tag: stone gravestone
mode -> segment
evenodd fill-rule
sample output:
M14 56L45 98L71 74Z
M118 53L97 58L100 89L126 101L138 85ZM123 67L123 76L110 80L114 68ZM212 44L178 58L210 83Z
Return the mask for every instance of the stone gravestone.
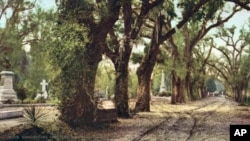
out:
M97 122L101 122L99 123L106 122L113 122L117 121L117 116L114 102L111 100L102 100L104 101L99 101L98 107L97 110Z
M44 97L46 100L48 97L48 93L46 89L46 88L48 84L46 81L46 80L43 79L41 83L40 84L42 87L42 93L37 94L36 98L35 99L39 98L40 97Z
M17 97L16 93L13 88L13 79L14 73L10 71L2 71L0 74L1 74L1 78L0 91L0 103L3 102L5 102L9 100L13 101L17 101Z

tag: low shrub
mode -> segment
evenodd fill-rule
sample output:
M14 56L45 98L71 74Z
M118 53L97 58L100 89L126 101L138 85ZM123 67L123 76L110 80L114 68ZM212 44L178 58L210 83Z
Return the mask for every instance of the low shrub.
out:
M171 96L171 92L164 92L166 91L159 93L158 96L165 97Z
M19 88L15 91L17 92L17 97L20 101L21 99L22 104L23 102L23 100L27 98L26 89L24 88Z
M43 97L39 97L33 101L36 103L46 103L46 99Z
M35 102L33 99L29 98L26 99L25 100L24 98L23 103L28 104L36 103Z
M5 104L13 104L14 102L14 100L13 99L9 99L5 101L2 102Z

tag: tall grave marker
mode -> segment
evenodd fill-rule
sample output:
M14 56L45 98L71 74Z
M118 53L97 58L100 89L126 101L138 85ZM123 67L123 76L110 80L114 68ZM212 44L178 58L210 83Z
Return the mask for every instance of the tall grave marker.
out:
M159 93L166 92L166 85L165 78L165 74L162 70L161 77L161 81L160 86Z
M14 73L10 71L3 71L0 73L1 77L0 90L0 103L3 102L10 100L15 101L17 101L17 97L16 93L13 88L13 79Z

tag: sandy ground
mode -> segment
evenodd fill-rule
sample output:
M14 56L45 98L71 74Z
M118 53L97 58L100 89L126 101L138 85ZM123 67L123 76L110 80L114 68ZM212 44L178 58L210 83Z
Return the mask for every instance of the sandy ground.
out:
M120 121L97 129L71 129L66 125L57 120L58 111L53 108L48 109L49 116L46 118L46 122L42 125L48 132L53 133L58 140L80 140L103 141L107 140L114 141L229 141L229 128L231 124L250 124L250 107L240 106L235 102L222 97L210 97L199 101L177 105L173 105L169 104L169 99L153 99L151 103L151 112L142 112L135 115L129 119L117 119ZM10 126L9 122L19 120L17 119L12 119L10 120L0 121L0 137L7 134L6 130L10 132L15 129L14 124ZM21 118L17 125L28 124Z

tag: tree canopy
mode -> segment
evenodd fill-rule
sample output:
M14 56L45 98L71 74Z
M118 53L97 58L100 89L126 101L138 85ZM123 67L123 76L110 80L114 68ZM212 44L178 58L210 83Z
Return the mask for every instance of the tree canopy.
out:
M246 99L249 83L249 40L249 28L240 30L235 26L227 28L223 26L227 22L241 10L249 10L250 1L244 0L182 0L176 1L150 0L106 0L102 1L76 0L57 0L57 12L46 11L36 6L35 1L15 1L7 0L0 2L0 20L4 20L5 24L0 27L0 58L2 70L14 70L17 75L18 87L29 88L30 93L29 97L34 97L38 90L35 85L39 85L40 79L45 78L49 79L55 97L60 99L61 119L72 126L79 126L96 123L98 118L98 111L95 93L96 88L113 88L116 112L119 117L129 117L129 92L133 92L133 96L137 98L135 111L150 111L150 94L153 87L155 67L160 64L166 73L170 75L171 85L171 97L172 103L184 103L190 100L196 100L206 97L207 91L214 92L216 83L211 78L215 77L229 87L230 95L240 102ZM98 63L109 58L113 65L106 69L107 77L102 79L105 70L100 70L102 66ZM131 59L138 66L133 73L130 68ZM142 47L141 52L134 53L135 46ZM215 57L214 50L221 53L219 58ZM222 44L217 44L219 38Z

